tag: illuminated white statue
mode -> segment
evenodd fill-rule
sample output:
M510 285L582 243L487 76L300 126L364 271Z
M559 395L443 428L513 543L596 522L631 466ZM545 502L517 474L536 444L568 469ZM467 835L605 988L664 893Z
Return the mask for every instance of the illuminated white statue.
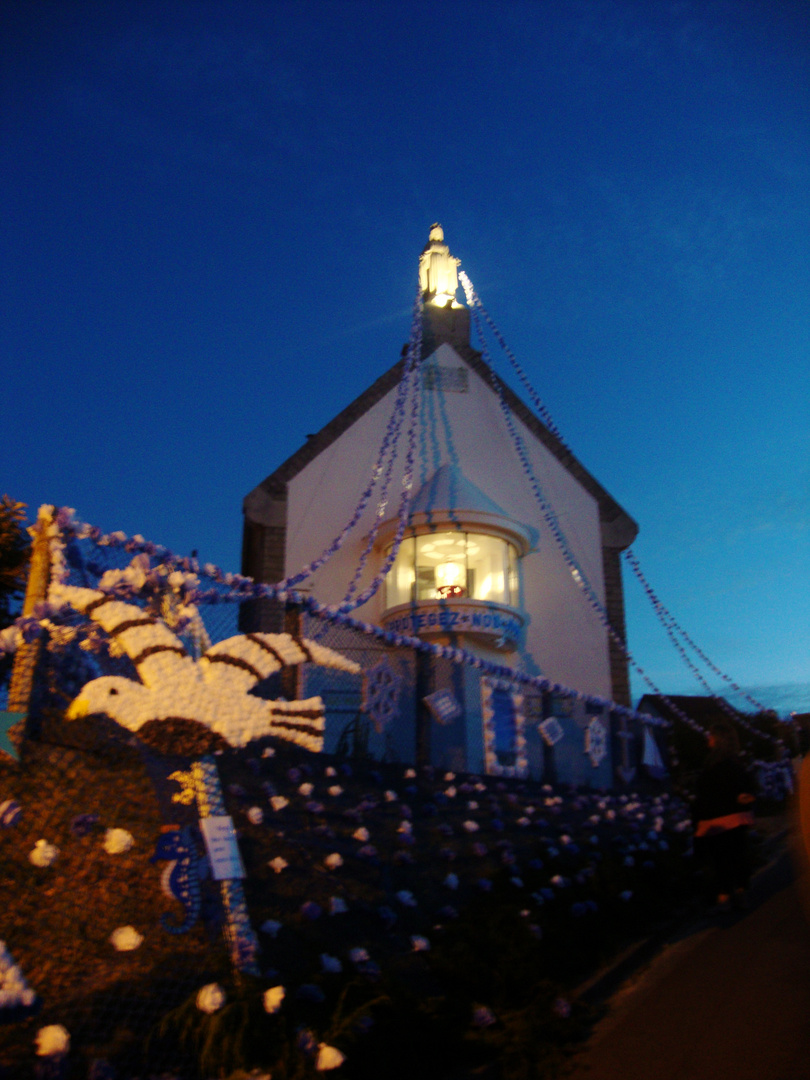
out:
M420 256L419 272L421 289L430 303L445 307L449 300L454 308L462 306L455 300L455 294L458 287L458 267L461 261L451 255L448 247L444 242L444 233L440 224L436 223L431 227L428 243Z

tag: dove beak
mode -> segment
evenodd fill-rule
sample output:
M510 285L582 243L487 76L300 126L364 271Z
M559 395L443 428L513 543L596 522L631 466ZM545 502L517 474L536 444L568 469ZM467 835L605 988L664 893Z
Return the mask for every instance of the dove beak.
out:
M79 696L71 703L65 714L66 719L71 720L81 719L89 715L89 703L87 699Z

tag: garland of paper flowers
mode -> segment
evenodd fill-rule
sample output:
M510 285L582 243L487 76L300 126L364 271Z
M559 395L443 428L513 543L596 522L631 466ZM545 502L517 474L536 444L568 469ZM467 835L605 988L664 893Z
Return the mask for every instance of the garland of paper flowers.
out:
M671 637L673 633L679 634L688 645L709 668L729 685L732 690L761 712L767 712L767 707L747 693L732 679L713 663L709 657L701 650L686 631L663 604L646 579L642 571L637 556L629 547L624 553L625 557L652 604L657 615ZM703 685L707 685L698 671L685 655L681 646L678 645L680 651Z
M417 290L413 311L409 345L403 376L398 385L394 405L369 483L363 493L348 523L321 555L297 572L277 584L284 589L293 587L312 575L341 549L349 534L358 523L367 506L377 482L383 471L383 463L390 454L383 493L379 501L374 536L387 504L387 492L403 419L412 382L415 383L415 371L421 359L421 336L423 301L421 291ZM352 592L372 545L373 539L366 551L347 595L347 600Z
M138 534L130 538L120 531L104 534L101 529L78 520L72 508L49 508L59 529L49 537L52 556L52 583L67 582L69 571L64 554L65 538L90 541L101 547L120 548L132 554L145 554L160 560L160 571L187 575L182 579L190 585L187 600L198 605L241 602L258 599L270 599L293 604L310 614L374 637L390 645L409 648L454 662L468 664L483 674L512 681L536 690L583 701L590 706L610 709L618 715L663 727L669 727L669 721L642 713L599 696L587 695L541 676L531 675L481 658L458 647L437 644L415 637L406 636L354 618L307 595L256 582L243 575L223 571L209 562L201 566L197 558L174 555L167 547L146 540ZM63 604L49 600L39 605L34 615L27 618L19 617L11 628L16 632L12 641L0 637L0 652L15 652L18 640L34 640L46 631L42 621L61 612ZM97 590L118 598L134 595L137 591L131 583L120 580L116 585ZM223 588L191 588L192 579L200 573Z
M668 707L679 720L706 737L706 729L690 717L659 689L630 652L623 638L612 625L607 612L577 561L560 525L553 507L546 498L536 476L506 400L501 380L495 375L481 320L482 307L468 276L462 272L460 276L479 340L482 355L489 368L492 385L498 397L507 428L520 461L547 525L559 547L573 579L597 615L610 636L628 661L652 690ZM784 747L783 741L753 727L734 710L718 700L729 714L743 727L780 748ZM767 770L775 769L782 771L781 763L757 762L758 767ZM524 386L529 384L525 374L514 361ZM536 404L541 401L532 389L531 395ZM502 337L498 332L497 339L504 345ZM544 415L548 411L540 404ZM506 350L508 356L513 359L510 352ZM486 316L491 326L493 321Z
M491 382L497 395L508 431L523 469L545 521L560 550L573 579L586 598L610 636L628 660L654 692L667 702L679 719L703 733L702 728L693 721L662 693L629 651L622 637L611 624L606 610L579 564L563 531L553 507L546 498L532 466L523 441L517 429L506 399L502 382L495 374L477 308L474 304L474 292L467 297L480 343L483 357L490 371Z
M419 294L415 307L403 377L398 387L395 411L397 417L394 437L386 468L374 523L344 598L344 604L350 602L358 586L384 518L389 499L388 494L397 453L397 445L410 391L416 388L418 372L417 368L421 365L422 339L422 298ZM408 445L415 436L414 426L416 421L412 411L412 422L408 434ZM381 465L382 458L378 459Z

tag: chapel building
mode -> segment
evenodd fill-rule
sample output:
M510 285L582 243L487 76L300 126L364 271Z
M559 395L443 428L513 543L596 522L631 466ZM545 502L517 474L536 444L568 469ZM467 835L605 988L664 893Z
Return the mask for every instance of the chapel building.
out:
M627 658L579 587L533 489L533 475L578 566L596 594L614 630L625 639L621 552L634 541L638 526L564 444L494 372L470 342L470 311L457 300L459 260L452 256L437 223L419 260L424 303L420 399L411 503L405 532L381 589L354 613L358 618L401 634L458 646L475 655L621 705L631 704ZM260 582L276 583L317 558L349 521L367 485L387 430L406 362L404 355L244 498L243 572ZM341 604L375 526L378 505L376 494L338 552L301 586L324 604ZM401 448L394 468L390 494L357 590L379 573L395 542L405 451ZM471 731L480 721L480 689L470 673L453 684L465 714L457 759L473 771L480 763L483 743ZM253 605L243 618L243 630L278 629L276 606L268 601ZM526 455L522 463L505 419L503 401Z

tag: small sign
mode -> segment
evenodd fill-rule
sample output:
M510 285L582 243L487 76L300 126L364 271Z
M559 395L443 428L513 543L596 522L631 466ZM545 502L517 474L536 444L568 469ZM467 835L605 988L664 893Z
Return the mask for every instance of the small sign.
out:
M246 875L238 847L233 820L229 815L204 817L200 819L200 825L211 866L213 878L219 881L225 880L244 879Z
M564 738L564 730L555 717L550 717L542 723L537 726L546 745L553 746Z
M432 714L436 722L441 725L447 725L462 715L462 708L453 694L448 689L443 689L423 698L424 702Z

